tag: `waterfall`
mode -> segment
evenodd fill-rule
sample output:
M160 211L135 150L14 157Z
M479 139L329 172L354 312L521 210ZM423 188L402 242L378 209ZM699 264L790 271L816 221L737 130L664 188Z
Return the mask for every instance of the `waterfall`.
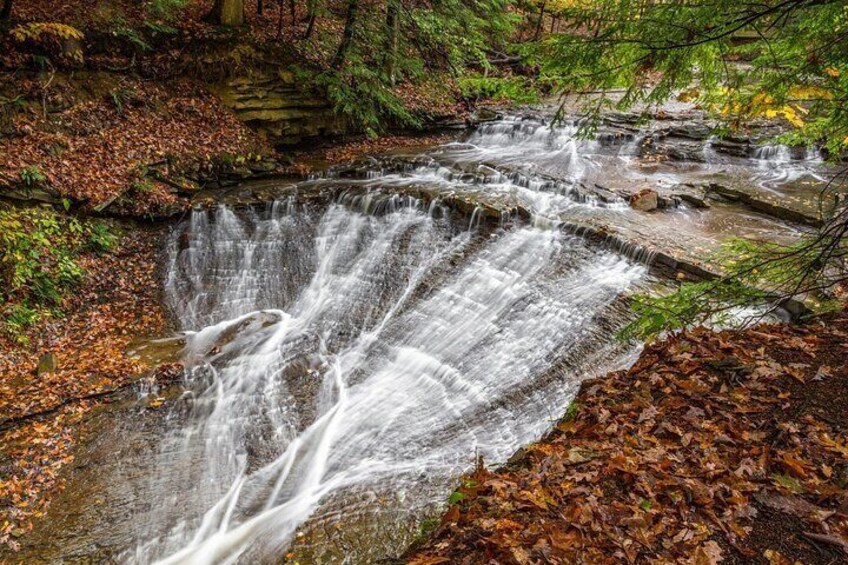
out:
M138 546L123 557L139 563L210 563L263 560L290 546L299 528L335 515L379 514L379 507L362 510L350 501L363 496L403 497L405 512L395 511L399 532L440 496L477 453L492 461L502 461L517 447L543 431L583 375L617 363L628 352L609 336L621 317L620 294L645 279L645 269L614 254L590 249L581 239L557 231L523 227L486 233L458 230L412 200L380 214L367 213L375 204L333 204L322 213L277 202L264 211L196 211L174 234L169 250L168 299L185 328L187 362L185 415L164 442L156 464L155 491L164 498L139 520ZM368 560L365 545L354 561Z
M777 192L780 186L796 181L807 176L817 181L821 181L824 179L814 168L822 162L817 150L808 149L797 158L793 157L792 150L786 145L778 144L776 145L763 145L754 150L753 159L756 164L758 172L755 178L761 187Z
M643 135L615 126L588 140L578 136L580 123L516 117L482 125L457 141L419 151L370 157L314 175L304 182L235 187L210 208L194 210L175 226L165 250L164 296L180 330L170 343L183 343L184 380L177 385L148 390L164 400L122 410L108 445L74 491L94 494L105 503L78 509L61 542L61 559L98 554L129 563L372 563L401 553L415 537L422 521L439 513L459 476L473 467L478 455L489 465L501 464L518 448L540 437L563 412L583 379L628 365L638 348L619 342L614 335L631 317L624 295L655 290L658 283L645 270L654 259L702 262L728 233L778 241L795 233L786 224L716 202L709 210L669 208L646 213L630 208L625 196L643 186L663 190L721 174L783 190L769 175L788 170L810 176L824 167L816 153L786 161L786 150L763 148L754 159L724 153L713 162L709 140L702 161L635 157ZM676 142L669 138L650 150L658 155Z
M702 149L702 156L704 163L708 166L719 162L718 156L714 146L716 139L716 135L710 135L705 142Z

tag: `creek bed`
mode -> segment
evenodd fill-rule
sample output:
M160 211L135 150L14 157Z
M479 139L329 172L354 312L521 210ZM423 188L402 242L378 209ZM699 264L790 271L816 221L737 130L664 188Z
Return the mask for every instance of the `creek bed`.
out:
M631 254L570 233L561 226L593 226L629 241L700 261L729 234L791 242L804 229L727 203L703 211L682 207L648 213L631 210L622 196L600 197L593 180L626 186L644 171L639 145L578 141L569 128L551 128L540 121L512 119L482 126L461 142L417 152L372 159L293 185L264 181L260 189L248 187L212 207L198 208L175 228L166 247L165 295L182 331L187 372L182 384L157 393L169 401L153 410L131 400L97 416L71 482L25 550L36 560L100 560L109 557L121 562L266 562L369 563L399 554L415 536L422 520L441 510L457 476L474 465L478 456L492 465L506 460L517 448L539 437L564 410L584 378L625 366L638 351L637 345L618 342L614 334L630 319L625 295L661 285L646 267L651 256ZM744 176L745 161L738 160L734 174ZM748 164L755 185L760 165ZM675 183L696 173L676 171Z

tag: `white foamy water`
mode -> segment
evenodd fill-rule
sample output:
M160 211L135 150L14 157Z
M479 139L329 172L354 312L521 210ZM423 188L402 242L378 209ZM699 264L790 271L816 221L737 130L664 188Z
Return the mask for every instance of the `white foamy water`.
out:
M562 223L594 220L646 240L668 240L690 249L705 249L717 238L706 211L635 212L611 189L602 200L585 187L598 179L674 183L697 173L642 160L644 135L578 139L576 123L554 128L541 120L512 118L480 127L465 139L415 156L382 158L313 178L298 189L334 194L334 204L306 207L290 197L259 208L196 211L176 229L169 246L166 294L186 336L186 392L169 414L169 429L142 490L151 496L132 519L133 543L120 557L134 563L279 563L288 551L302 563L368 563L399 553L412 540L420 520L440 510L457 477L473 466L477 454L495 464L543 433L564 410L582 378L599 374L631 360L635 349L616 340L615 332L629 318L621 296L648 283L645 267L556 229ZM782 150L763 150L752 159L733 157L752 179L785 166ZM529 225L515 224L505 212L499 228L485 224L483 203L505 210L518 203L532 215ZM730 158L717 154L712 138L699 148L698 174L729 166ZM473 210L461 215L439 204L457 196L469 199ZM786 229L749 215L749 231ZM428 194L426 205L411 195Z
M753 159L758 170L755 178L759 186L780 194L780 186L806 178L816 181L823 181L824 177L817 170L822 161L818 151L814 149L806 149L801 155L793 156L792 151L788 146L780 144L759 146L754 150Z
M413 203L387 206L376 216L336 203L323 212L308 212L280 202L263 212L238 212L223 207L214 212L195 212L173 237L167 296L188 331L186 358L193 364L187 382L188 394L174 414L175 427L159 452L152 491L163 497L138 519L138 545L122 557L135 562L192 563L255 562L277 558L290 546L298 529L336 521L366 521L403 536L372 543L375 550L400 549L425 509L443 498L453 478L473 464L475 452L489 461L499 461L546 429L583 376L617 364L629 353L611 335L623 316L617 297L645 278L645 268L556 231L524 227L477 234L458 229ZM358 564L374 559L366 543L339 560ZM404 504L388 513L373 501L385 495ZM325 557L336 550L317 541L308 550Z

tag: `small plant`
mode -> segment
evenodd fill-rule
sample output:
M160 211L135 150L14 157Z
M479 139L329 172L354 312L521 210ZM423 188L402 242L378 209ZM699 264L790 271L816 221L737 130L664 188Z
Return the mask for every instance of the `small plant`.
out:
M580 405L577 401L572 401L569 405L564 415L563 420L565 422L573 420L576 416L580 409Z
M71 39L81 40L85 36L82 32L71 26L62 23L44 22L34 22L20 25L11 30L11 34L14 39L19 42L32 41L39 42L44 41L48 38Z
M33 187L38 185L46 180L46 177L37 165L32 165L26 167L21 170L20 175L21 179L25 186L29 187Z
M457 490L452 493L448 499L448 502L451 506L458 503L465 499L465 494Z
M421 522L416 536L417 540L422 541L426 539L438 528L440 524L440 520L437 518L427 518Z
M120 115L123 115L124 106L126 102L136 98L136 93L134 90L125 88L110 90L110 96L114 104L116 109Z
M41 315L39 310L31 307L26 303L20 303L16 304L11 304L2 310L6 328L6 333L10 334L19 344L26 345L29 341L24 333L27 328L38 321Z
M51 57L58 57L72 60L81 64L83 60L83 53L79 42L83 40L84 36L83 32L71 26L62 23L50 22L33 22L19 25L11 30L10 35L17 43L34 45Z
M96 222L90 225L88 247L97 252L106 252L115 247L118 241L118 236L112 232L106 224L102 222Z
M142 52L151 51L153 48L144 38L139 31L132 27L123 20L118 18L111 26L111 32L114 37L124 40L137 51Z
M144 25L149 31L155 34L168 35L179 35L179 30L171 26L153 22L145 22Z
M144 194L149 193L153 191L155 187L152 181L146 178L142 178L133 182L131 185L131 190L135 192L140 194Z
M459 83L460 91L465 99L488 99L498 101L507 101L525 104L537 103L539 99L539 93L529 78L516 76L507 77L466 76L460 79Z
M86 251L106 251L115 245L117 238L103 222L83 222L75 218L66 216L49 208L3 209L0 213L0 302L4 316L3 324L0 328L17 338L24 329L38 320L42 314L59 308L68 292L75 288L86 273L78 261L79 255Z
M184 8L186 4L186 0L150 0L147 4L147 11L151 16L165 20L170 21L174 19L178 11Z

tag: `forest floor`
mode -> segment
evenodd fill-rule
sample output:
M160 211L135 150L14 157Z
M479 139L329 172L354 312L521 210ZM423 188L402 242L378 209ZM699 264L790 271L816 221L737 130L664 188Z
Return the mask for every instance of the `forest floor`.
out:
M41 516L54 493L62 487L61 471L72 459L77 437L78 425L87 412L97 404L109 401L112 394L144 377L173 378L175 367L161 366L154 375L150 366L126 353L131 342L142 335L159 336L168 325L160 294L157 262L162 228L140 225L123 235L112 249L103 254L87 253L78 259L86 273L76 292L67 295L59 307L63 315L45 317L22 334L13 336L6 332L0 333L0 497L0 549L4 544L14 549L18 540L32 528L33 520ZM38 367L46 355L54 356L49 367Z
M848 563L848 363L848 313L815 319L804 325L762 325L740 332L696 330L648 346L631 369L584 382L566 415L544 439L523 449L502 469L491 471L482 466L462 481L439 525L407 558L414 565L452 564L609 563L761 563L773 565Z
M11 33L0 33L0 189L21 199L44 201L83 211L146 217L172 216L185 210L194 191L216 182L236 169L259 169L266 174L304 171L303 163L294 163L291 150L275 150L267 140L243 123L208 88L230 78L264 70L291 65L320 68L329 62L340 23L335 17L317 17L314 34L306 39L305 3L279 20L281 4L268 2L259 16L254 1L247 1L247 25L235 31L217 27L203 20L212 0L187 0L178 11L164 11L155 4L124 0L97 4L93 9L83 0L68 0L60 6L46 0L15 3ZM467 111L450 79L440 76L413 85L399 83L394 94L419 116L459 116ZM66 26L50 33L30 31L31 39L18 40L15 30L43 24ZM83 39L61 39L73 33L80 33ZM385 144L390 137L369 144ZM360 138L351 142L364 147Z

